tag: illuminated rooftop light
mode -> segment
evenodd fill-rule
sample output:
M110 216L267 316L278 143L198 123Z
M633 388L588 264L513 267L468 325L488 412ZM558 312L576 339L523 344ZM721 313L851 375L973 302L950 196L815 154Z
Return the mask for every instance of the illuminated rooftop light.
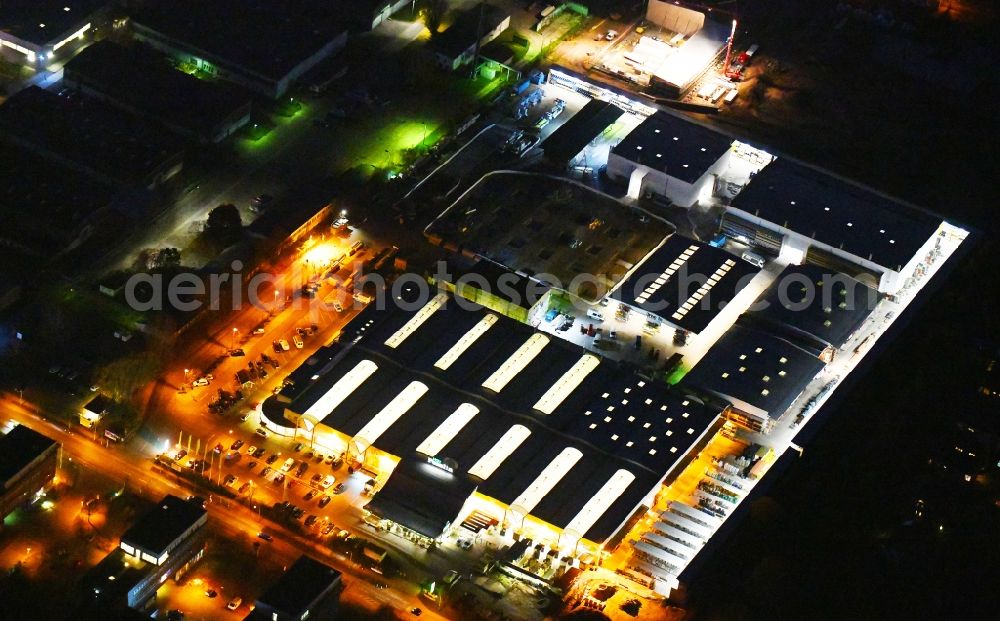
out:
M498 317L493 314L488 314L464 334L459 341L454 344L442 357L435 362L434 366L442 370L447 370L469 347L498 321Z
M701 300L714 286L720 280L736 265L735 261L728 259L713 273L713 275L692 294L679 309L672 314L673 320L680 320L692 309L698 304Z
M524 426L515 424L498 440L494 446L475 463L469 470L469 474L484 480L488 479L505 460L530 436L531 432Z
M567 447L555 457L527 488L511 505L512 510L526 514L530 513L544 497L570 470L582 457L582 452L575 448Z
M371 361L366 359L360 362L337 381L329 390L304 412L303 416L318 418L322 418L329 414L349 396L378 369L377 365Z
M565 531L570 531L577 536L583 536L593 525L622 494L635 479L634 475L626 470L620 469L601 487L565 527Z
M479 412L478 408L468 403L463 403L437 427L433 433L429 436L416 448L417 452L430 456L438 455L444 448Z
M375 443L380 436L404 414L429 390L424 383L413 381L405 388L355 435L355 441L364 449Z
M540 333L535 333L524 342L481 386L498 393L521 371L528 365L549 342L548 338Z
M431 315L442 307L448 299L445 293L439 293L430 301L416 313L404 325L385 341L386 345L391 348L396 348L401 344L424 323L428 320Z
M591 372L599 366L600 362L598 358L590 354L585 354L567 371L561 377L534 405L534 409L546 414L551 414L583 381Z
M698 246L692 244L679 255L668 267L664 272L646 287L642 293L636 297L636 301L639 305L644 303L673 276L676 271L690 258L692 254L698 250Z

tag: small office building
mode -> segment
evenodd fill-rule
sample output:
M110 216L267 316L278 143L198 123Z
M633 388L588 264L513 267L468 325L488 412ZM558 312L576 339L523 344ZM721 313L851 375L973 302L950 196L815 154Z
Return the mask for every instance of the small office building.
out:
M58 463L61 444L23 425L18 425L0 437L0 530L2 530L2 519L19 506L30 501L53 481Z
M310 557L302 556L291 565L279 579L256 600L253 611L245 618L249 621L301 621L307 619L335 619L342 585L340 572Z
M94 600L110 607L126 607L142 610L154 604L156 592L160 585L168 579L180 580L192 566L202 558L205 548L207 512L200 501L183 499L169 494L143 515L121 536L118 548L90 570L84 579L84 586Z

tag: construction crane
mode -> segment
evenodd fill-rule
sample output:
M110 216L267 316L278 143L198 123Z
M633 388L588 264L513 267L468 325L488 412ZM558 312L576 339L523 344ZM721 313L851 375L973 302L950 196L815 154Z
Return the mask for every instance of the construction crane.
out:
M732 55L732 48L737 26L737 20L733 19L732 24L732 28L730 36L727 41L725 61L723 67L723 75L727 78L733 80L738 80L741 78L742 70L742 66L731 67Z

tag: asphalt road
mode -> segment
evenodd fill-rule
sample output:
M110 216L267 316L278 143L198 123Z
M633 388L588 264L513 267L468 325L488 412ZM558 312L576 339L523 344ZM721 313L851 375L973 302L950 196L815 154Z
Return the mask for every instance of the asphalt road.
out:
M360 567L315 538L301 536L275 524L265 521L252 509L238 502L213 499L207 506L212 528L234 539L244 536L254 541L258 532L265 531L274 535L273 542L262 542L262 553L290 560L304 553L328 563L343 573L346 587L345 598L385 604L402 611L420 606L428 619L445 619L431 610L426 610L426 603L418 599L416 587L401 579L387 580ZM207 495L203 490L153 465L153 461L130 445L108 448L73 428L67 429L47 419L29 402L23 402L14 394L6 393L0 396L0 414L60 442L63 447L63 458L123 481L127 491L155 501L170 493L182 497L194 494ZM379 589L373 584L377 581L389 582L390 589Z

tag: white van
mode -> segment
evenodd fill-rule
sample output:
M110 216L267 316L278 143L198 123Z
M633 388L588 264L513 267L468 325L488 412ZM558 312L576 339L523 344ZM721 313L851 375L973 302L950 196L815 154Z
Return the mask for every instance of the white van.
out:
M597 322L603 322L604 320L603 314L594 309L587 309L587 317Z
M238 596L230 601L227 605L227 609L231 611L238 609L242 602L242 598Z
M287 473L294 467L295 463L295 459L290 457L284 463L282 467L282 471Z
M332 486L335 481L335 477L332 475L327 475L323 480L321 484L324 489L328 489Z

